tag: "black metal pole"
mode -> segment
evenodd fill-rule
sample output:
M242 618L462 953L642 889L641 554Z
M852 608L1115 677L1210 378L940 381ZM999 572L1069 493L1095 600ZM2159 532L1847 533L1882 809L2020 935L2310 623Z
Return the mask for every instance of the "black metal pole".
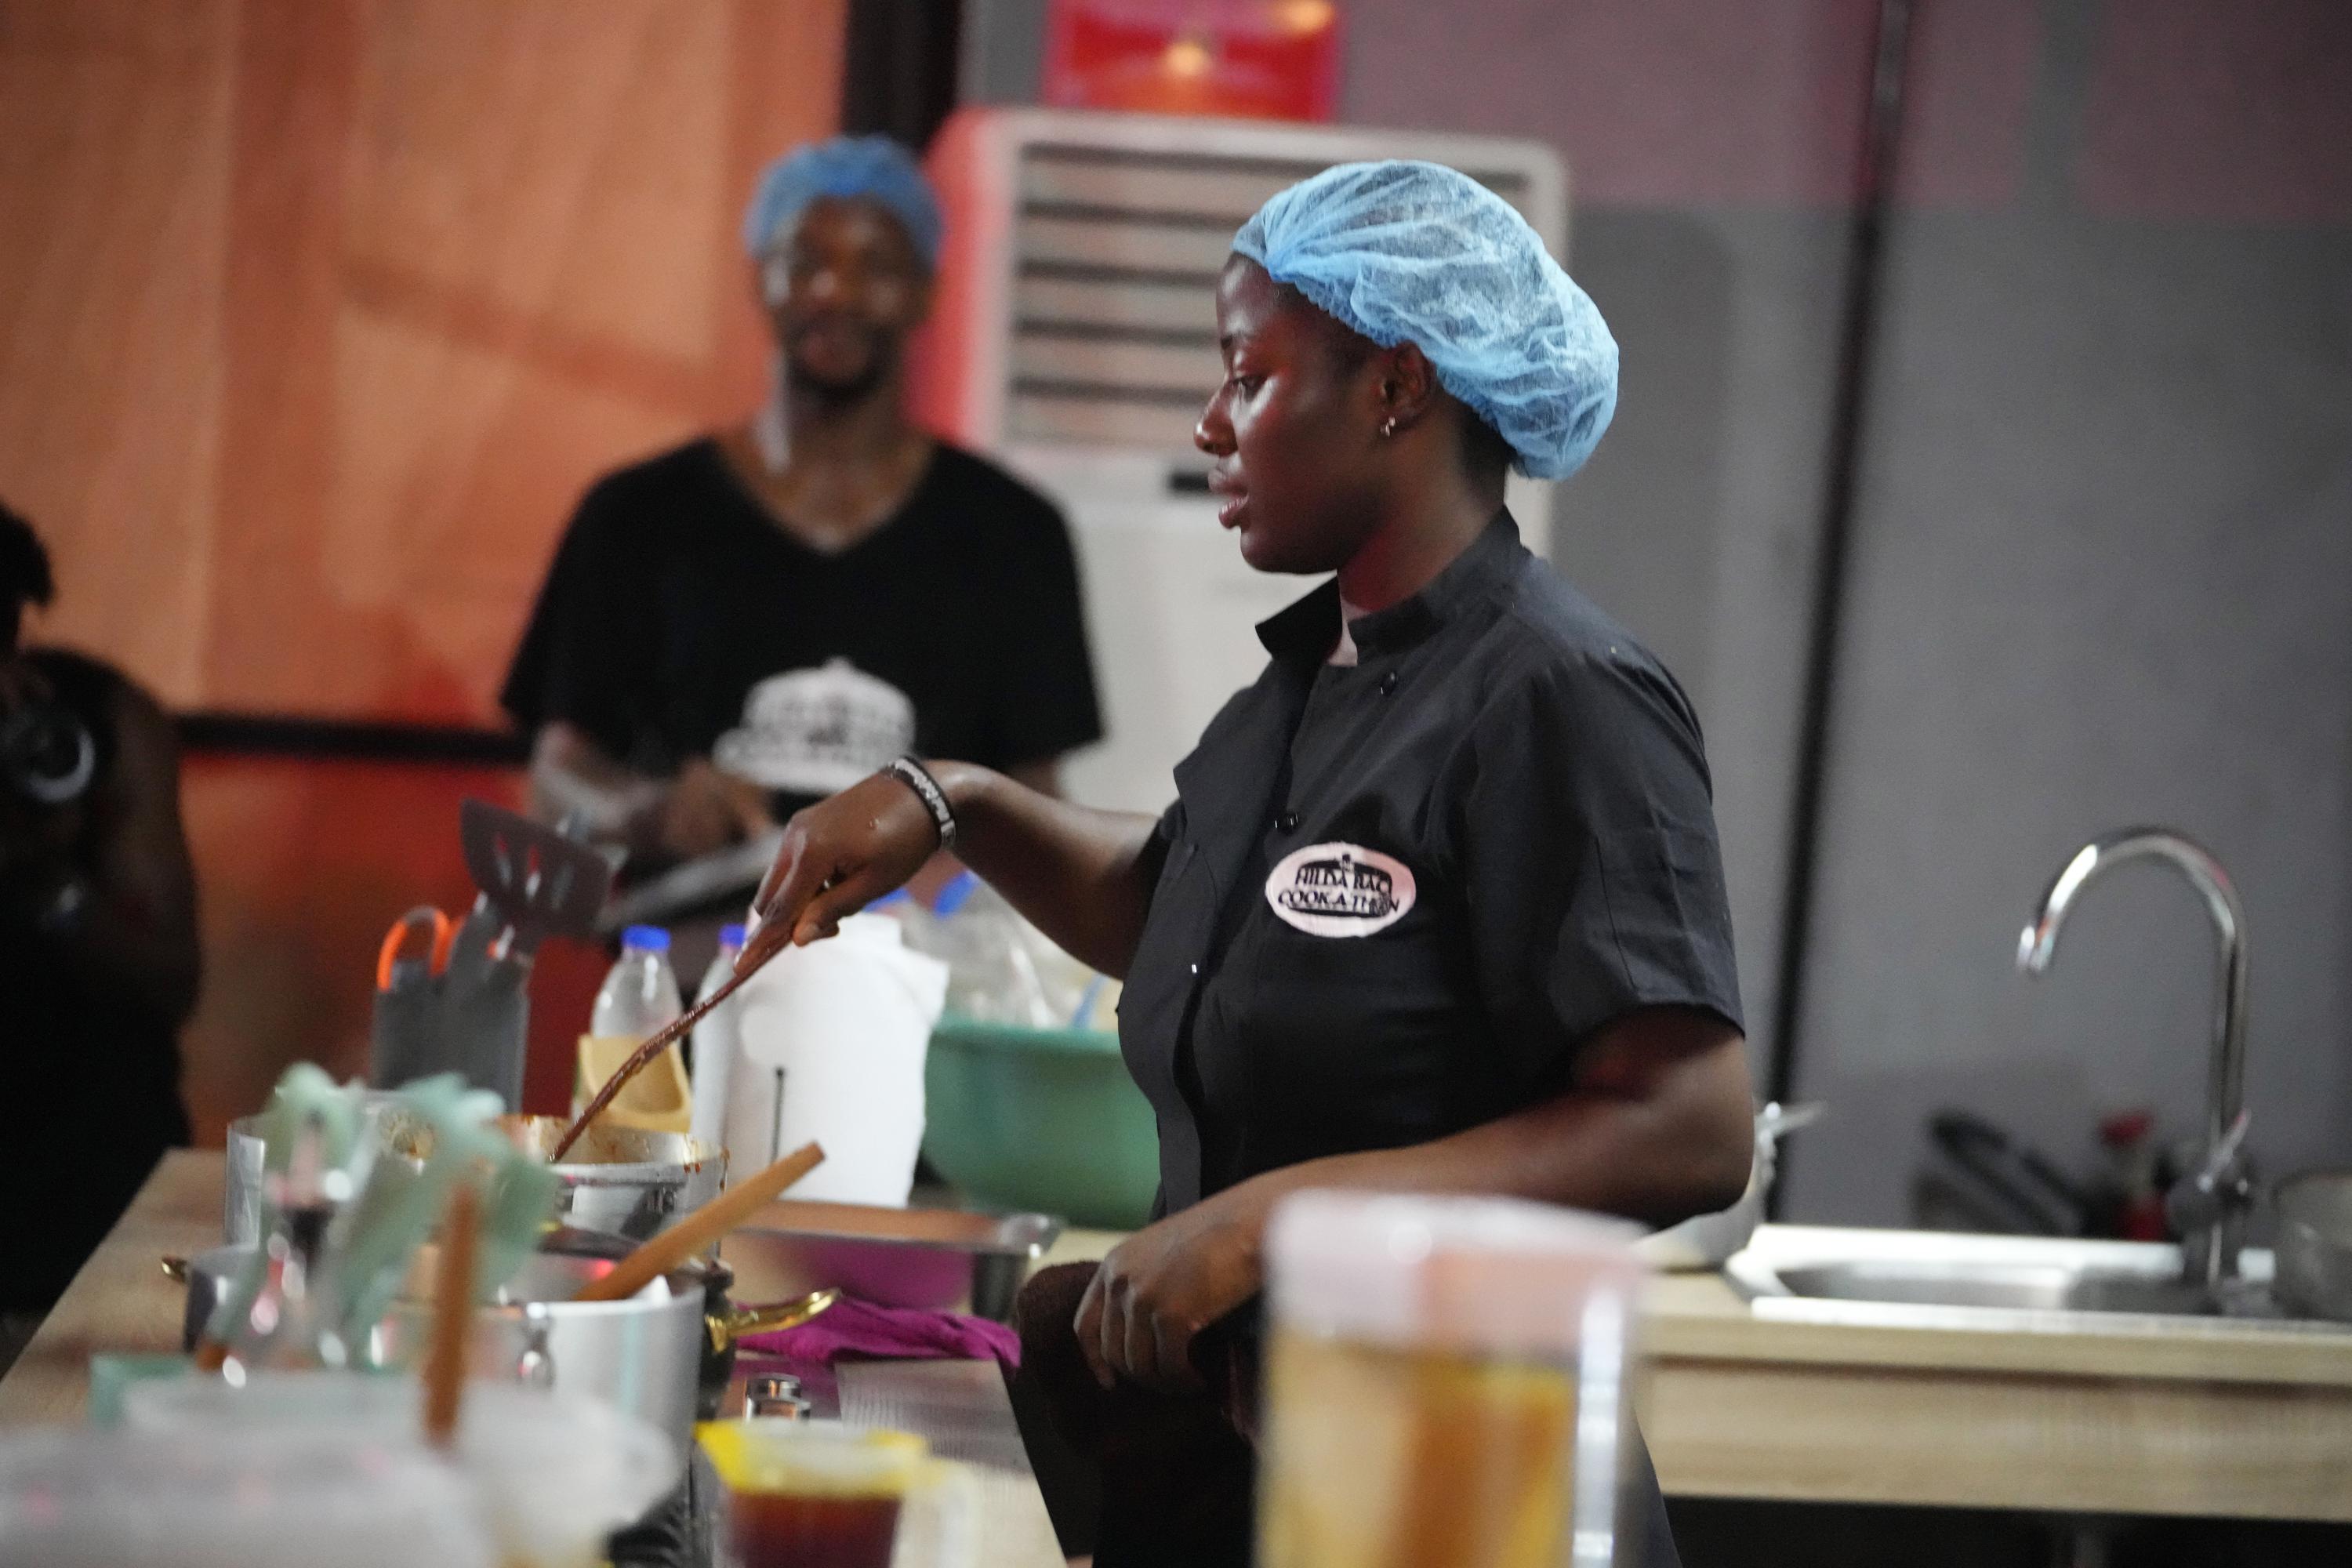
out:
M1848 256L1822 522L1817 547L1785 879L1768 1096L1785 1101L1793 1092L1806 995L1807 960L1813 921L1825 773L1845 603L1867 393L1883 289L1885 234L1907 76L1915 0L1880 0L1875 26L1869 93L1858 174L1857 206ZM1771 1200L1776 1214L1783 1186L1776 1184Z

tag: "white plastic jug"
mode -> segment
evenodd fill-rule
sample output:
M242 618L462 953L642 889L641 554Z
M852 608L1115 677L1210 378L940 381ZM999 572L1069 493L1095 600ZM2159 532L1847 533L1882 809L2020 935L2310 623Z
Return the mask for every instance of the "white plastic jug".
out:
M899 1206L908 1201L924 1127L924 1063L930 1034L944 1006L947 965L906 947L899 923L887 915L857 914L843 920L837 937L781 952L737 993L737 1056L730 1077L725 1133L731 1177L758 1172L782 1153L813 1140L824 1145L826 1161L792 1190L793 1198Z

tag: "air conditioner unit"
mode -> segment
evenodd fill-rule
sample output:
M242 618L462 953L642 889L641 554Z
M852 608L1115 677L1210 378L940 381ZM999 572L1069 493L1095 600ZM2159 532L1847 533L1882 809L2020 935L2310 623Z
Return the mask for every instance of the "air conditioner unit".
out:
M961 110L941 130L928 161L948 217L932 321L912 353L913 411L929 427L1002 462L1055 498L1073 524L1109 738L1072 761L1065 781L1073 797L1102 806L1157 812L1172 797L1171 770L1230 693L1255 679L1265 660L1254 625L1305 592L1310 580L1255 574L1217 521L1191 434L1203 402L1222 378L1212 295L1234 230L1275 192L1334 163L1397 157L1443 162L1475 177L1516 206L1559 255L1567 241L1566 177L1558 153L1539 142L1378 130L1029 109L982 108ZM1532 550L1549 553L1550 487L1513 476L1508 500Z

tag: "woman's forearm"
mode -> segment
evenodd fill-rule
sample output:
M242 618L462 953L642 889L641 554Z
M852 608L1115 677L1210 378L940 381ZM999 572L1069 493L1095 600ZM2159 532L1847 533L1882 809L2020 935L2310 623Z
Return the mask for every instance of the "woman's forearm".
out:
M1155 825L1150 817L1084 807L1049 795L973 763L942 763L930 765L957 817L957 855L1048 937L1073 955L1105 973L1123 977L1136 951L1150 895L1146 854Z
M1660 1226L1736 1202L1748 1179L1753 1152L1752 1111L1743 1039L1710 1014L1654 1008L1604 1031L1586 1051L1622 1069L1630 1058L1641 1061L1637 1084L1606 1071L1554 1099L1447 1137L1413 1146L1329 1157L1267 1173L1228 1192L1244 1223L1259 1226L1281 1195L1311 1187L1346 1187L1515 1196L1625 1216Z

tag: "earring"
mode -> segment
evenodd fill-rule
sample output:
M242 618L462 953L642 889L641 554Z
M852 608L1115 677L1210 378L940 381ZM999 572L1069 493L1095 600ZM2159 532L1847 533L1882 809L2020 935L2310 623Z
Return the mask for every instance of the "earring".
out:
M1391 416L1381 426L1381 434L1385 437L1391 437L1395 435L1397 428L1397 421L1394 416Z

